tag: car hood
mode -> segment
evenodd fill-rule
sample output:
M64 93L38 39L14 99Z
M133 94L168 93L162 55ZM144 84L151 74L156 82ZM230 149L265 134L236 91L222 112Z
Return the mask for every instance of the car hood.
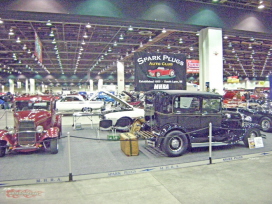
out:
M125 101L108 92L106 91L101 91L112 98L118 102L126 106L128 106L132 108L133 108L133 106L129 104Z
M49 111L37 110L33 110L29 111L29 110L27 111L22 111L14 113L14 118L16 122L18 122L22 120L34 120L36 124L41 124L39 123L45 122L43 121L47 119L45 118L51 117L51 113Z

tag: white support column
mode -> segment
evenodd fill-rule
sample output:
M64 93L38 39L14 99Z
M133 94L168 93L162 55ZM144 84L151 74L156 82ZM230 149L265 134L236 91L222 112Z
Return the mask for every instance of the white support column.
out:
M124 62L117 61L117 85L118 89L117 87L118 94L125 90L125 86L124 71Z
M12 94L14 94L14 80L10 79L9 80L9 92Z
M3 84L1 87L2 89L3 94L5 91L5 86Z
M203 91L207 91L206 85L209 85L209 91L211 92L214 90L220 94L223 94L223 49L222 32L222 28L212 28L208 27L200 31L199 40L199 50L200 70L199 74L200 90Z
M101 91L103 87L103 79L98 79L98 91Z
M89 80L90 87L89 91L92 91L90 92L94 91L93 84L94 86L94 84L93 80Z
M35 79L29 79L30 87L30 94L35 94Z
M29 86L28 79L26 79L25 82L25 90L26 94L29 94Z

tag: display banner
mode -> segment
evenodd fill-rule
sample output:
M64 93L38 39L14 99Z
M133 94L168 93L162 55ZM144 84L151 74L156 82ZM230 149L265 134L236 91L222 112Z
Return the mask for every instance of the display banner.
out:
M139 52L134 52L135 76L135 91L163 90L186 90L186 58L184 54L171 54Z
M188 60L187 58L186 62L187 68L187 73L199 73L199 60Z
M227 82L230 83L239 83L239 79L238 76L231 76L227 78Z
M270 97L270 100L272 100L272 75L269 75L269 81L270 91L270 95L269 93Z
M37 33L35 31L35 49L34 54L37 58L40 63L42 63L42 44L39 37Z

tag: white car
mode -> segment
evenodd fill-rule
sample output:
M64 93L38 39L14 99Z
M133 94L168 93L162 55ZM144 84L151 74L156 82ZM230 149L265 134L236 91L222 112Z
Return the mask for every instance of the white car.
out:
M60 99L56 102L56 108L58 112L66 113L81 112L90 111L104 108L104 102L102 101L89 101L84 99L83 96L75 94L76 95L67 95Z
M142 117L144 117L144 109L136 108L129 104L123 100L108 92L102 91L106 94L115 100L110 109L106 109L103 113L102 117L100 118L103 119L112 120L112 124L115 126L118 119L123 118L127 118L131 123L129 124L132 124L134 119Z

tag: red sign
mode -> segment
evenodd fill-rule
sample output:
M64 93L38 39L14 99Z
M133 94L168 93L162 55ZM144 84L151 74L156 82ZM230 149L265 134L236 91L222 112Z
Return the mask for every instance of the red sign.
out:
M187 66L187 73L199 73L199 60L188 60L187 58L186 62Z

